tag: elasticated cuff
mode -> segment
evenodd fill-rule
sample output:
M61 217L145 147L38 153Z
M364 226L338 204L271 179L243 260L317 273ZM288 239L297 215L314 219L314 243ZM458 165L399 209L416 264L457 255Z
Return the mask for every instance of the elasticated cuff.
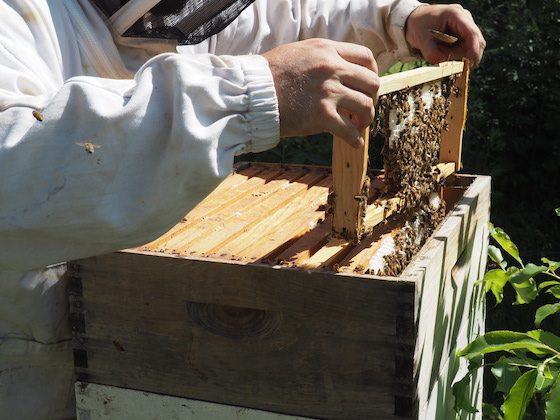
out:
M280 123L278 103L273 78L267 60L259 55L250 55L242 58L241 66L244 72L247 81L248 111L247 115L250 139L242 153L252 152L254 153L263 151L274 147L278 144L280 135Z
M395 51L396 59L402 61L407 61L417 57L411 49L406 40L405 28L406 22L410 14L418 7L428 5L414 0L400 0L397 4L391 11L390 24L391 37L395 42L397 46L397 50Z

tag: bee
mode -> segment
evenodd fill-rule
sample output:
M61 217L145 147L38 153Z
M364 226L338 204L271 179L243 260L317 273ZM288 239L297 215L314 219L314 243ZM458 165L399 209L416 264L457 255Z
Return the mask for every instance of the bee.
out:
M42 113L36 110L35 110L31 112L33 113L32 114L37 121L42 122L44 121L44 117Z
M360 203L367 202L367 197L364 195L355 195L354 198L354 200Z
M327 203L329 206L333 206L335 203L335 195L334 191L330 191L327 198Z
M456 98L460 97L461 95L461 89L455 86L452 87L452 92Z
M83 143L75 143L76 145L81 146L82 146L87 153L92 154L96 151L94 150L101 147L101 145L97 145L90 142L85 142Z

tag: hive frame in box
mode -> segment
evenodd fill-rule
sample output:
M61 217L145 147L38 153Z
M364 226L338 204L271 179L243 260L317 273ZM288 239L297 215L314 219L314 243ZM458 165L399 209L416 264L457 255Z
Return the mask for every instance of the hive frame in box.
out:
M400 277L385 277L320 270L305 270L264 263L247 263L136 249L90 258L70 264L69 287L74 359L79 384L78 399L81 420L104 420L104 410L123 401L103 399L97 410L83 401L90 383L181 397L183 405L197 400L280 413L311 418L348 419L376 418L384 420L454 418L451 386L467 369L466 362L456 357L456 351L485 331L483 289L477 282L485 270L490 198L490 178L456 174L447 178L444 199L452 208L446 218ZM482 376L480 372L471 390L474 404L481 411ZM249 413L245 412L238 418L250 420ZM158 401L167 404L162 396Z
M332 165L333 171L333 231L348 239L359 241L363 232L369 230L392 214L399 208L400 200L396 198L391 198L365 206L358 197L363 197L368 163L369 135L369 128L363 131L364 148L353 148L340 138L334 136ZM458 88L459 95L450 97L449 111L447 115L448 130L442 132L438 171L440 178L444 178L461 169L461 155L463 131L466 119L469 72L468 60L442 63L437 66L425 67L381 77L381 81L378 96L384 95L442 79L455 74L460 74L454 85Z

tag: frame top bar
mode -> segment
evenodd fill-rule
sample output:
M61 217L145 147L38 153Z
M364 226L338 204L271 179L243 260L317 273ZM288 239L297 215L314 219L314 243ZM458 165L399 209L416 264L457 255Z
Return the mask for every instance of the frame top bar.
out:
M463 71L465 63L462 61L451 61L447 62L443 62L436 66L422 67L404 72L389 75L381 77L381 84L378 92L378 96L384 95L390 93L443 78Z

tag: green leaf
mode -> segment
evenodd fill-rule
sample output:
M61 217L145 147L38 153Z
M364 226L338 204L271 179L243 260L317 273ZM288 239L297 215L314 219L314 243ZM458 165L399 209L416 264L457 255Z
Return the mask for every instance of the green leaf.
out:
M560 216L560 207L558 208L556 208L555 211L558 216Z
M535 264L530 263L522 269L510 276L509 281L511 285L515 288L517 296L517 304L525 304L534 300L538 294L536 283L533 277L547 270L547 267L533 265Z
M502 407L502 411L504 412L504 420L522 420L528 404L534 393L537 374L537 370L530 370L521 376L512 387Z
M530 337L542 343L558 353L560 353L560 337L557 336L550 332L541 330L534 330L532 331L528 331L526 334Z
M454 404L454 408L457 413L462 410L463 410L469 413L475 413L478 411L471 403L470 383L471 381L471 372L469 371L461 380L453 384L452 389L453 394L455 402Z
M557 377L560 371L557 367L550 367L551 363L540 363L537 369L537 373L538 373L535 387L538 392L544 393L554 384Z
M504 259L500 249L499 248L492 245L488 245L488 255L492 261L499 265L503 270L507 267L507 263Z
M474 357L468 360L468 368L469 372L472 372L482 367L484 362L484 358L482 355L478 357Z
M517 349L510 352L512 353L517 357L514 357L510 358L512 364L513 363L514 363L527 367L527 366L537 368L540 362L540 360L536 360L527 356L525 352L519 349Z
M555 382L548 393L547 392L545 411L547 420L553 420L560 419L560 373L556 378Z
M512 365L512 359L502 356L494 365L491 369L492 374L497 379L497 384L494 391L508 393L511 388L521 375L521 372L518 366Z
M539 328L543 320L550 316L559 312L560 312L560 303L556 303L558 304L548 304L544 305L537 309L535 316L535 325L538 329Z
M540 260L548 266L550 271L554 272L556 269L560 268L560 262L554 261L548 259L543 257L543 258Z
M551 294L555 297L559 299L560 299L560 284L559 286L555 286L550 288L550 289L546 292Z
M540 363L537 368L537 371L539 375L546 379L554 379L554 377L547 363Z
M537 339L528 334L509 331L494 331L478 337L463 349L458 351L457 355L469 359L493 352L504 351L512 351L517 349L521 349L539 355L554 353L547 344L539 341L540 335L535 333Z
M554 379L545 377L538 372L537 378L536 382L535 387L538 392L546 392L547 389L551 387L551 386L554 382Z
M501 269L495 269L489 271L485 273L483 280L486 293L491 290L494 295L496 299L497 303L501 303L503 299L503 288L510 278L509 274Z
M500 228L494 227L493 224L489 223L490 234L506 252L507 252L522 265L523 265L522 261L519 255L519 252L517 247L511 240L507 234Z
M515 274L520 272L520 268L513 266L509 266L506 271L509 277L510 277Z
M539 291L547 287L558 285L560 285L560 282L552 280L553 281L549 281L541 282L538 286Z

